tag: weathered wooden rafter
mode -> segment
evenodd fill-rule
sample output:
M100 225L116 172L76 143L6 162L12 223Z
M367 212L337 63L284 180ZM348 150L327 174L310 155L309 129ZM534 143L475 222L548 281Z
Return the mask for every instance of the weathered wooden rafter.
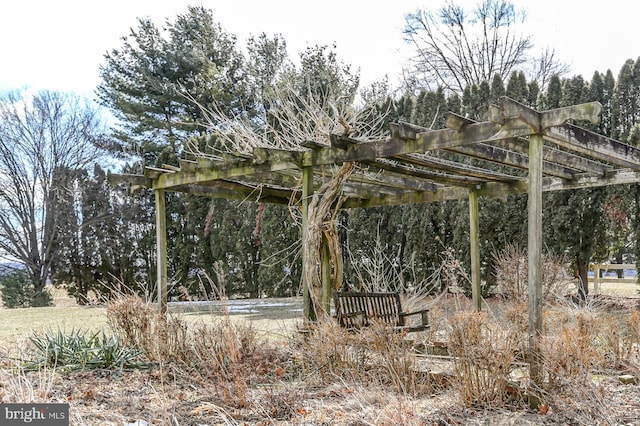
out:
M403 154L391 157L391 159L405 164L411 167L419 167L446 173L492 181L505 181L514 179L514 176L473 166L468 164L461 164L457 162L422 154ZM332 135L331 140L331 145L339 147L343 149L352 144L358 144L359 142L349 138ZM374 161L362 161L362 164L373 165ZM420 129L416 126L413 126L414 129ZM429 129L421 129L425 132Z
M367 170L370 173L364 173L354 174L350 179L350 181L360 181L383 187L386 186L398 189L420 191L434 192L442 186L426 179L422 179L414 177L408 177L401 172L397 173L393 171L387 170L385 171L374 166L368 165Z
M591 159L586 157L577 155L571 152L563 151L555 147L546 145L543 154L543 166L546 174L554 174L549 165L551 164L557 167L561 167L565 170L573 170L569 173L586 173L603 174L613 169L611 166ZM512 151L520 153L526 156L528 164L528 142L525 137L512 140L508 139L496 142L494 145Z
M232 189L218 186L189 184L184 186L174 186L171 191L186 193L191 195L212 197L233 200L277 204L288 204L290 200L288 192L286 198L278 195L272 195L270 191L266 190L262 191L241 186L234 186Z
M391 135L385 139L373 141L359 141L335 134L323 143L308 141L298 150L256 148L250 153L233 153L179 161L179 166L146 167L143 175L111 175L112 183L128 183L135 188L143 187L236 199L256 198L263 202L284 203L299 196L303 167L312 168L313 185L316 189L332 174L332 167L348 161L358 163L359 167L345 185L346 207L428 202L468 197L469 191L475 189L480 196L500 196L527 192L526 171L529 167L529 136L536 134L542 135L545 141L542 155L543 191L638 182L640 178L640 150L568 123L581 120L597 121L600 108L598 102L539 112L504 97L498 105L488 108L489 121L476 122L452 113L447 117L447 128L434 130L405 123L391 124Z
M528 170L529 161L528 156L529 143L527 138L522 138L505 139L493 142L492 145L481 143L449 149L448 151L458 153L508 166L520 168L524 170ZM543 153L543 173L569 180L574 174L579 172L604 173L612 168L598 162L547 146ZM458 128L476 122L456 114L450 113L448 117L448 124Z
M640 170L640 150L627 144L622 143L571 124L560 127L546 129L543 135L545 139L565 148L614 164L621 167Z
M463 146L447 150L447 151L458 154L504 166L512 167L521 170L527 170L529 162L528 156L516 151L511 151L497 146L493 146L485 144L474 144L476 145ZM544 161L543 167L546 174L566 179L571 179L573 175L579 171L552 162Z

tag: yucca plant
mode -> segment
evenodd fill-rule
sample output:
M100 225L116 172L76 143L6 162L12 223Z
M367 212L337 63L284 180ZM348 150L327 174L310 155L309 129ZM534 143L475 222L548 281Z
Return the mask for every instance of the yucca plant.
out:
M28 363L27 367L35 369L46 367L53 367L74 370L102 368L113 368L136 367L143 366L136 361L142 352L140 349L130 348L123 346L117 336L108 335L102 330L91 334L88 330L72 329L69 333L59 329L56 331L49 329L40 334L34 333L29 339L34 348L34 359Z

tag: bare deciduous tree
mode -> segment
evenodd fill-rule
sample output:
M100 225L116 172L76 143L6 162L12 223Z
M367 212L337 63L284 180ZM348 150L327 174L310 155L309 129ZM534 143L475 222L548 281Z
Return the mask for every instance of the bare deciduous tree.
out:
M538 60L532 60L528 55L533 46L531 37L518 32L518 27L525 19L525 14L516 11L512 3L505 0L486 0L479 4L469 13L462 7L450 1L435 14L427 10L420 10L406 15L406 23L404 31L406 41L413 45L415 54L411 61L411 68L406 71L409 85L427 88L441 86L455 93L461 94L467 86L485 81L491 81L495 75L508 76L514 71L528 68L532 78L541 78L541 88L550 76L549 72L567 72L567 66L556 62L552 51L547 50Z
M70 171L84 168L98 158L100 151L99 147L103 131L102 121L97 111L74 95L43 91L33 94L25 90L0 94L0 257L23 265L32 281L36 294L42 291L49 277L51 265L55 257L56 229L58 218L57 204L64 198L64 192L71 190L64 182Z

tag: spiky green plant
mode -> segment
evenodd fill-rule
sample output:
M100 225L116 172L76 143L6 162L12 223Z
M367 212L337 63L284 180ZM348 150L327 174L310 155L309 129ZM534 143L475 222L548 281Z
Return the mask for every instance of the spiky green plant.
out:
M61 368L72 371L85 369L139 367L143 365L136 361L142 353L141 349L129 348L121 344L117 336L109 335L102 330L91 334L88 330L74 329L67 333L60 329L56 331L49 329L41 333L34 333L29 339L34 349L34 359L28 362L26 367L35 369L45 367Z

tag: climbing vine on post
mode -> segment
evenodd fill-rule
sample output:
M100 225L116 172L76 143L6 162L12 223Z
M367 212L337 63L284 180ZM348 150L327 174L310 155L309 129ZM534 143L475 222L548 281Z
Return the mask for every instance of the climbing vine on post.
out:
M306 229L302 229L306 234L305 243L302 248L303 252L303 272L305 283L308 288L313 308L315 312L315 318L319 319L328 314L329 301L326 295L331 292L323 292L322 266L322 258L323 240L327 245L332 279L328 281L333 289L340 288L342 281L342 258L335 221L336 213L342 204L341 193L344 184L355 170L355 163L348 162L343 164L333 177L322 185L314 194L308 208L308 219Z

